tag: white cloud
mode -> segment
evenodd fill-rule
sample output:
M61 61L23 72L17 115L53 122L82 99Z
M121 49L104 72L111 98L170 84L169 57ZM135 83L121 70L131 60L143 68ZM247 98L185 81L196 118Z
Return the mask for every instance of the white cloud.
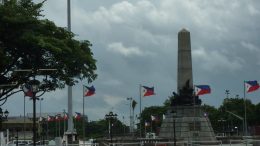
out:
M204 48L202 47L198 49L194 49L193 54L192 54L194 59L193 60L200 62L201 67L206 70L209 71L224 71L222 70L229 71L233 71L240 70L243 66L243 60L239 58L229 56L219 51L207 50Z
M123 101L125 101L125 98L120 97L111 95L104 95L104 100L109 106L110 107L115 107L115 106Z
M138 47L126 47L120 42L117 42L109 44L107 50L110 51L121 54L125 56L140 56L144 55L144 51L143 53Z
M241 44L243 47L251 51L259 51L259 48L253 44L248 42L242 41Z
M260 11L253 6L254 5L249 4L248 7L249 13L252 15L256 15L260 14Z

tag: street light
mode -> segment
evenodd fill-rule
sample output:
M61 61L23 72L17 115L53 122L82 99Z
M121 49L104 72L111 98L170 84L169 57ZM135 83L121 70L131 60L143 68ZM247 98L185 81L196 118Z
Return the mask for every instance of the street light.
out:
M38 98L37 99L36 94L38 91L40 83L39 81L34 79L35 80L30 80L27 86L27 87L31 88L28 90L31 90L32 94L33 106L33 146L36 146L36 101ZM25 87L24 89L23 87L23 91L26 93L27 92Z
M134 98L131 97L126 99L130 101L129 106L129 110L130 114L129 112L130 126L129 125L130 128L129 130L131 134L133 131L133 125L132 118L131 107L132 99Z
M2 131L2 122L7 119L7 118L9 114L10 113L6 110L3 112L2 108L0 106L0 131Z
M109 132L110 142L112 145L112 133L111 126L113 126L113 123L111 123L113 119L115 119L117 116L117 114L114 114L111 110L108 115L107 113L105 116L106 120L110 121L109 122Z

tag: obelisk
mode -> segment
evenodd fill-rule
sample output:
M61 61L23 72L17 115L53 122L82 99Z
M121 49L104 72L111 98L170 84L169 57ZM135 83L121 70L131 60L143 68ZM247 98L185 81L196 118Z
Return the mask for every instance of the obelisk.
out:
M178 56L177 93L173 91L173 96L171 100L171 105L165 114L165 117L160 128L159 138L166 138L175 142L173 143L180 142L204 142L211 143L215 144L216 140L215 134L208 117L204 115L204 111L201 107L201 101L198 96L193 95L193 83L192 66L191 47L190 32L183 28L178 34Z
M177 86L177 90L178 94L180 94L180 90L187 86L186 84L190 85L189 86L188 88L192 89L193 87L192 69L192 65L191 48L190 33L188 30L184 29L182 29L178 34L178 70L177 77L178 81Z

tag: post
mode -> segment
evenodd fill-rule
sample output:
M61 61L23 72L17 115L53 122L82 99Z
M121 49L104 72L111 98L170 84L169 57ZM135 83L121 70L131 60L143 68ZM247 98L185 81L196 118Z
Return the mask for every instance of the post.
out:
M175 119L173 117L173 122L174 134L174 146L176 146L176 130L175 123Z
M140 97L140 107L139 120L140 134L140 138L142 138L142 129L141 118L142 120L141 113L142 113L141 102L142 98L141 100L142 95L141 90L142 86L141 83L139 87Z
M247 136L248 135L247 132L247 118L246 105L246 95L245 91L246 93L245 88L245 80L244 83L244 124L245 122L244 127L244 135Z
M24 120L23 118L24 122L24 123L23 127L24 125L23 130L23 135L25 141L25 130L26 130L25 126L26 128L25 123L25 95L24 98Z
M83 94L83 120L82 119L83 125L83 146L85 145L85 109L84 111L85 106L84 108L85 98ZM83 92L84 94L84 85L83 87Z
M33 99L32 97L33 101L33 146L36 146L36 93L33 93Z
M109 133L110 143L112 143L111 128L111 122L109 118Z

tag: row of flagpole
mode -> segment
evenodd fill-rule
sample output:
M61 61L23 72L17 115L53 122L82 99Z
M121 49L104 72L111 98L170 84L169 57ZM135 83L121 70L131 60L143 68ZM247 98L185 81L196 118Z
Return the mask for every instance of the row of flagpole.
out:
M259 85L257 81L255 80L253 81L244 81L244 112L245 110L244 117L244 122L245 126L244 130L244 134L247 135L247 123L246 100L246 93L252 92L257 90L259 87ZM142 120L141 116L142 110L142 98L148 96L155 95L154 88L155 87L150 87L144 86L140 84L139 88L140 96L140 111L139 115L140 127L140 137L142 137L142 126L141 122ZM209 85L195 85L194 88L194 92L195 96L204 95L202 94L207 94L211 93L211 89ZM94 95L96 90L94 86L93 85L89 87L84 85L83 86L83 117L84 119L85 114L84 107L84 97L90 96ZM30 89L30 88L23 90L28 92L24 92L24 96L28 96L31 97L32 95ZM83 135L84 137L85 135L85 123L83 119ZM26 88L26 86L23 87Z

